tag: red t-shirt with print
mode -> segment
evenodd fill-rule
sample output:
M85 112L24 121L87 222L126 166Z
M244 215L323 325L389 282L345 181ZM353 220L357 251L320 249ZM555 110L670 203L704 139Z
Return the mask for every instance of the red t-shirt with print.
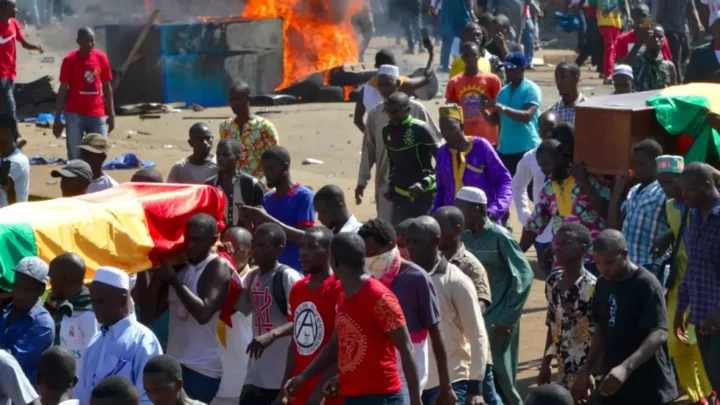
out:
M5 79L15 80L17 73L17 64L16 41L24 41L25 38L19 23L15 18L11 18L6 22L0 20L0 78Z
M78 50L70 52L63 60L60 71L60 82L69 86L65 111L69 113L74 113L85 116L101 117L106 115L102 89L102 83L112 81L112 74L108 58L103 52L93 49L88 56L81 55Z
M343 291L339 280L333 275L324 281L320 287L313 290L308 287L311 275L309 275L293 285L289 297L288 321L294 322L293 340L295 344L295 365L292 376L297 376L310 365L329 341L335 328L336 308L339 296ZM307 381L296 391L295 397L289 400L289 405L306 405L316 388L322 376L318 375ZM340 396L325 398L324 405L341 405L343 401Z
M401 389L401 383L396 363L396 348L387 333L404 326L406 322L401 308L395 295L379 281L369 278L361 288L352 297L346 297L343 291L338 300L336 323L338 338L338 361L340 392L343 397L369 395L384 395L398 393Z
M637 37L634 31L629 31L618 36L615 47L616 51L616 58L625 58L630 52L634 46L637 41ZM671 52L667 38L664 38L663 44L661 48L661 52L664 60L671 60L672 56Z

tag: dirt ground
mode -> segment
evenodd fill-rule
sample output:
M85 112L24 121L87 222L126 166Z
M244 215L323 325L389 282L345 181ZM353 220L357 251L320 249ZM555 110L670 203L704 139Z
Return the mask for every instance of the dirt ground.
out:
M362 221L375 215L372 181L362 205L351 203L359 166L362 135L352 123L354 105L349 103L311 104L265 108L264 113L278 128L281 144L289 149L293 158L292 174L295 180L317 189L328 183L339 185L345 190L352 212ZM205 122L212 128L217 128L221 120L232 115L229 108L214 108L199 112L186 111L175 114L167 114L156 120L141 120L137 117L117 117L115 130L110 136L112 147L109 158L130 152L135 153L141 160L156 162L158 170L166 177L173 163L189 155L190 149L187 143L187 129L196 122ZM544 322L546 303L544 296L544 283L538 279L534 284L522 318L521 329L520 373L518 377L518 386L524 395L534 385L547 331ZM55 56L54 63L41 63L42 56L19 49L19 82L32 80L47 74L57 77L61 60L65 53L74 47L73 34L66 32L28 31L28 41L46 44L46 56ZM21 132L29 142L23 151L29 156L66 157L65 141L54 138L50 129L37 128L30 124L21 124ZM402 55L403 48L395 45L394 39L374 38L364 60L373 63L375 51L383 47L391 47L398 57L403 72L407 73L425 64L427 55ZM48 175L56 166L33 166L31 173L31 194L40 197L60 197L59 182ZM553 65L545 65L527 75L543 89L543 111L558 100L553 78ZM583 68L582 91L587 96L608 94L612 88L602 85L593 71ZM573 53L553 50L536 54L556 62L558 57L573 58ZM128 181L135 170L108 172L112 177L121 182ZM425 103L432 116L437 119L437 107L445 101L443 97ZM324 164L305 166L299 164L306 158L321 159ZM447 81L447 74L439 74L442 95ZM529 251L528 258L535 262L535 251ZM519 236L520 226L516 223L514 228ZM437 47L435 62L440 57ZM262 113L264 109L256 109L256 113ZM149 133L140 136L137 131Z

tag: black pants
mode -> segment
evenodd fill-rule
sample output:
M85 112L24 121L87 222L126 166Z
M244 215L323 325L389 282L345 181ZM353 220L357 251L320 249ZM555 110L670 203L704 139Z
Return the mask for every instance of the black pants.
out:
M579 50L579 54L576 63L581 67L589 56L591 59L591 64L596 66L597 72L602 72L603 66L604 44L603 39L598 27L597 20L594 16L587 19L587 31L586 40L584 46Z
M239 403L243 405L267 405L272 403L277 397L281 390L266 389L251 385L245 385L242 390Z
M666 32L666 36L672 55L672 61L675 66L677 73L677 77L678 83L682 83L682 73L689 59L690 53L689 37L687 33L671 32Z
M428 192L413 200L408 197L400 195L396 192L393 192L392 199L392 225L395 227L405 220L419 217L428 214L432 207L434 199L434 193Z
M716 334L714 335L698 335L697 337L698 343L708 377L713 389L717 392L720 391L720 334Z

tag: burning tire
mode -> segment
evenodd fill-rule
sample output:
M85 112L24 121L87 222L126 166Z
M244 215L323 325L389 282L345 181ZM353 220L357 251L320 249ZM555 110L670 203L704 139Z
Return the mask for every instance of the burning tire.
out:
M279 91L278 93L290 95L296 97L300 102L310 101L314 94L317 93L324 83L323 73L319 72L311 75L290 85L286 88Z
M290 95L284 94L264 94L252 97L251 102L251 106L274 106L296 104L299 100L295 97Z
M313 94L305 101L326 103L331 102L345 102L345 91L343 87L339 86L322 86Z
M357 86L365 83L375 76L377 75L377 69L368 69L364 64L360 63L361 64L339 66L330 70L329 77L329 84L333 86Z

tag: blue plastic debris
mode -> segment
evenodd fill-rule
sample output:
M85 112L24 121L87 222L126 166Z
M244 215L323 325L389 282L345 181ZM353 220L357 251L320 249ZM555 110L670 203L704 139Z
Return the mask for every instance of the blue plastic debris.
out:
M127 153L106 161L103 166L103 170L120 170L124 169L147 168L155 167L157 163L150 161L141 161L135 154L131 153Z
M61 164L66 163L64 159L58 157L46 158L41 155L37 155L29 159L29 164L32 165L40 165L57 164Z

